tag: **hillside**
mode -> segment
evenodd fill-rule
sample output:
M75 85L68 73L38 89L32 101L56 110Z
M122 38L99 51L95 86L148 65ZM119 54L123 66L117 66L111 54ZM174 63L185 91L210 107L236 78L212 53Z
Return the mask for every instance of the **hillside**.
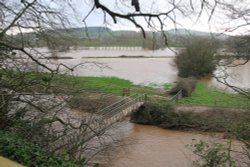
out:
M66 40L71 42L73 45L86 46L124 46L133 47L135 46L150 49L153 47L156 49L158 48L165 47L164 39L162 37L161 32L157 32L153 34L152 32L148 31L146 33L148 38L144 39L141 33L136 31L126 30L121 30L115 31L107 27L79 27L75 28L63 29L51 30L47 30L47 36L44 36L42 32L37 33L33 32L22 34L18 34L15 36L16 40L23 39L23 38L27 40L27 43L32 41L32 45L39 46L43 46L47 44L46 40L63 39L61 40L57 40L58 42L62 42ZM225 41L229 36L223 34L204 32L192 30L180 29L173 29L166 31L168 38L168 45L171 46L182 47L187 39L192 36L205 37L209 38L212 36L221 41ZM52 36L49 38L47 37Z
M212 37L217 38L223 40L227 39L229 36L225 34L221 33L216 33L206 32L193 30L185 29L171 29L167 31L166 32L166 33L172 35L177 36L181 36L185 37L189 36L193 36L208 37Z

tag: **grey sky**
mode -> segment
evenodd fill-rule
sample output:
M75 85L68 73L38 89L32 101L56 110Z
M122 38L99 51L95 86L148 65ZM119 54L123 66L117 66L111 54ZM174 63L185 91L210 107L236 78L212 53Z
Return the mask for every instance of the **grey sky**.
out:
M169 15L171 19L167 18L164 22L165 26L164 29L181 28L191 29L200 31L215 32L225 32L225 30L229 30L249 22L250 20L250 0L219 0L228 2L232 1L233 7L237 8L240 11L247 11L248 13L242 17L240 15L234 15L235 18L230 18L230 13L224 10L218 9L213 13L212 19L208 22L211 9L207 8L204 9L203 12L198 21L196 21L198 14L200 10L200 0L139 0L141 8L141 12L146 13L155 13L164 12L168 11L173 8L172 2L174 1L181 11L186 11L182 13L178 10L176 10ZM58 1L46 0L39 0L40 3L45 4L47 3L52 5L53 8L53 3L56 3L55 8L59 9L71 22L69 27L83 27L85 26L82 20L86 16L93 6L93 0L70 0L65 1L70 3L75 10L77 11L73 13L69 6L63 4L64 1L56 0ZM122 20L118 20L118 24L114 24L110 17L108 15L106 21L104 21L104 16L103 12L99 9L95 9L89 16L86 20L87 26L107 26L112 29L115 30L121 29L126 30L137 30L134 25L126 21ZM135 12L134 8L131 5L131 0L100 0L101 3L113 10L119 12L126 14ZM250 29L249 26L245 26L235 30L230 34L236 34L248 32L248 34ZM140 23L147 31L147 24L143 18L136 20ZM10 0L9 2L14 2L20 5L20 0ZM155 21L155 27L159 29L159 25L157 21ZM213 6L215 0L208 0ZM173 23L172 19L177 23ZM192 1L192 5L189 3Z
M199 1L194 0L192 5L194 6L195 10L189 13L188 12L184 13L186 16L177 11L174 16L172 15L170 16L174 17L178 24L174 24L169 20L164 21L166 25L165 29L170 29L175 27L180 28L192 29L201 31L222 32L231 28L236 27L241 24L244 24L245 21L241 19L229 20L227 15L229 14L224 11L216 10L212 19L208 23L209 16L211 11L205 9L199 20L195 23L200 6ZM104 22L103 12L100 10L95 10L88 18L86 21L89 26L102 26L106 25L111 28L115 30L121 29L125 29L136 30L135 26L130 23L126 21L121 21L117 24L114 24L108 16L108 24L103 24ZM140 0L141 8L141 12L152 12L154 13L167 11L173 7L168 3L172 0ZM134 12L134 8L130 4L132 0L101 0L101 2L111 9L121 12L125 13L130 12ZM75 0L78 11L81 19L86 15L93 5L92 0ZM230 1L239 2L233 5L237 7L241 9L246 8L244 9L250 8L250 2L239 0L232 0ZM180 0L175 2L184 10L190 8L189 0ZM234 34L245 33L250 28L246 27L247 28L242 28L233 32L227 32L230 34ZM147 28L146 24L143 20L138 21ZM85 25L80 20L79 24ZM209 1L213 4L213 0Z

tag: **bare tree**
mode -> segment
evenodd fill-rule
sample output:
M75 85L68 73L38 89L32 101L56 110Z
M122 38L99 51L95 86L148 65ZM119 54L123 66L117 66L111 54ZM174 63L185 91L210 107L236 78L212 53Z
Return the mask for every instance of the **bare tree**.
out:
M68 66L62 63L52 66L46 58L48 54L38 47L48 47L50 51L57 51L61 49L68 49L74 41L71 36L67 34L68 29L74 26L72 13L74 13L74 9L69 0L57 1L51 0L47 1L39 0L23 0L19 1L13 0L4 0L0 2L0 100L0 130L10 130L20 134L20 135L29 140L38 143L49 151L58 153L61 150L66 150L74 158L79 161L84 160L82 156L77 159L76 154L83 149L84 149L86 134L91 133L96 133L94 129L90 126L94 120L91 116L85 118L80 116L71 117L72 113L68 112L68 117L63 117L70 109L66 100L70 98L76 93L84 93L79 87L75 87L74 78L68 79L56 74L60 74L63 68L63 74L73 71L77 65L72 66ZM87 64L83 62L81 65ZM98 137L102 134L97 134Z
M77 147L83 147L82 142L76 142L75 145L70 146L70 141L78 141L82 138L81 134L86 131L91 131L91 128L86 128L90 123L82 122L76 127L71 122L53 114L60 112L66 101L61 101L56 98L55 103L43 107L42 102L53 102L52 94L61 93L66 91L63 87L60 91L50 83L59 72L61 68L73 71L75 67L70 67L64 64L60 64L56 67L48 65L42 58L47 57L36 46L45 46L55 50L61 47L69 47L72 42L67 35L67 29L73 27L72 18L72 14L75 10L71 3L73 1L65 0L58 1L52 0L2 0L0 3L0 99L0 129L7 128L17 117L25 117L27 108L23 107L16 107L24 103L39 113L30 118L45 118L38 121L36 129L41 129L38 125L43 122L48 135L53 134L58 134L55 136L46 136L49 142L51 142L50 137L54 137L56 145L58 149L62 148L64 143L60 140L57 144L57 139L62 137L66 134L72 134L69 129L78 130L76 136L72 135L72 138L66 139L69 153L74 152ZM194 21L199 20L205 13L209 24L215 17L223 11L226 11L226 17L234 21L241 19L240 24L233 28L227 29L227 31L235 31L243 27L248 28L250 21L249 14L250 9L241 6L247 2L236 0L229 1L221 0L213 0L209 1L205 0L198 1L190 0L172 0L165 2L165 8L153 9L144 7L144 0L132 0L131 3L127 1L117 0L112 1L90 0L91 9L83 19L83 22L87 24L86 19L95 11L103 11L104 21L108 21L110 17L115 24L123 20L128 21L141 30L143 36L146 37L146 30L160 31L167 45L168 39L165 30L170 27L169 24L182 26L179 17L188 17L192 14L195 18ZM61 126L65 127L61 132L54 133L49 126L56 122L60 122ZM37 93L48 93L44 101L43 101L40 95L37 99ZM38 69L35 74L31 72L35 65ZM234 6L236 1L240 5ZM51 113L46 111L55 111ZM121 9L125 6L125 10ZM29 132L27 129L23 131Z

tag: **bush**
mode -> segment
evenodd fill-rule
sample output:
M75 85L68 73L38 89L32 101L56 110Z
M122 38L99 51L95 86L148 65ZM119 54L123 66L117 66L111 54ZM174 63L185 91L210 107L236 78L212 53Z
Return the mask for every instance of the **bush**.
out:
M182 96L187 97L191 96L192 92L195 90L197 82L195 79L189 78L180 78L176 86L172 88L169 92L169 94L174 95L177 93L181 90L182 90Z
M141 106L137 112L133 112L131 116L131 121L138 123L144 124L155 125L160 126L164 124L164 127L167 128L172 128L176 126L178 121L175 119L178 119L178 114L174 112L172 106L159 107L159 106L151 104L148 104Z
M250 120L249 122L250 116L250 112L245 112L229 111L226 109L222 109L214 108L213 110L205 112L194 112L182 110L175 111L175 109L171 106L167 106L163 107L151 104L146 104L139 108L137 112L133 112L131 116L131 121L137 123L145 124L154 125L164 128L181 129L194 129L202 131L230 132L236 134L242 139L250 141Z
M48 167L46 166L53 167L79 167L81 166L72 161L66 159L66 156L59 155L57 156L49 153L45 150L40 147L36 144L30 142L21 138L17 135L12 133L0 131L0 155L22 164L23 165L30 167Z
M218 143L213 143L209 144L203 141L199 141L199 142L193 145L192 146L193 152L197 155L201 157L201 160L199 161L195 161L194 164L195 166L200 167L216 167L221 166L226 167L224 166L232 167L236 167L236 160L231 154L233 151L231 147L231 141L230 141L226 144L222 144L222 142Z
M175 62L177 66L179 73L177 74L181 77L200 77L212 74L216 67L215 64L214 58L214 54L216 51L215 43L213 41L206 39L193 39L188 42L186 46L186 49L183 49L176 57Z

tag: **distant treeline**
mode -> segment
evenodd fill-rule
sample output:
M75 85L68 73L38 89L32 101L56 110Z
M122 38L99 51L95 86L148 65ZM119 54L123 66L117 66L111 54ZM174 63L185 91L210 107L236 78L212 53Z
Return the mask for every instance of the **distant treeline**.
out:
M33 32L14 35L14 39L18 41L22 41L22 45L25 45L39 47L48 46L49 49L54 50L66 50L73 46L91 46L95 47L102 46L131 47L141 47L147 49L154 50L166 47L165 39L163 37L161 32L146 32L146 38L143 38L141 32L131 31L112 31L111 29L104 27L90 27L86 28L75 28L67 29L47 30L43 32ZM190 37L209 38L213 37L223 45L229 45L228 43L233 41L238 37L233 37L222 34L213 34L209 33L190 30L180 29L173 29L165 32L168 38L167 45L171 47L181 47L186 46L186 43Z

